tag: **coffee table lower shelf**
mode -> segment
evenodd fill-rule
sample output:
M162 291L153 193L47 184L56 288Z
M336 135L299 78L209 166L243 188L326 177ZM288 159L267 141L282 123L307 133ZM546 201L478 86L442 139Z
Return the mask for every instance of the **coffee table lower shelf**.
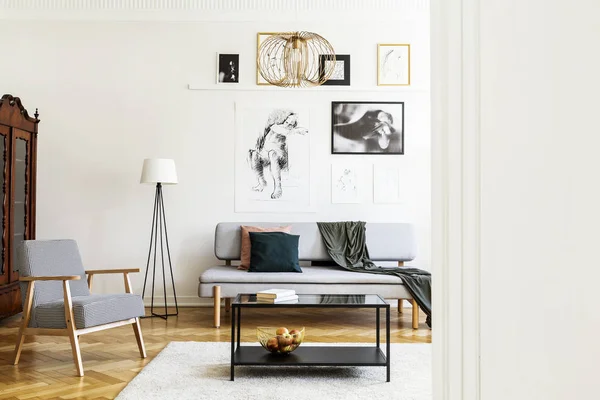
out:
M238 346L234 353L232 368L232 379L234 366L252 365L271 366L376 366L387 367L387 360L385 355L380 348L376 347L325 346L300 346L294 352L287 355L273 354L269 353L260 346Z

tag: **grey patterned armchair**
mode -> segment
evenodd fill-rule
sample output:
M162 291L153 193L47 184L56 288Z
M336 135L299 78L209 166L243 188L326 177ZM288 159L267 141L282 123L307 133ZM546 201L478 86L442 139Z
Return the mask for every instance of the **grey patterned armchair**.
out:
M140 271L137 269L84 270L76 242L72 240L30 240L24 242L17 254L23 302L23 316L14 353L14 365L18 364L25 335L38 335L69 336L71 343L73 356L78 376L84 375L79 344L79 335L129 324L133 327L141 357L145 359L146 355L139 319L145 312L141 297L132 293L129 273ZM120 273L124 274L125 294L90 294L94 274Z

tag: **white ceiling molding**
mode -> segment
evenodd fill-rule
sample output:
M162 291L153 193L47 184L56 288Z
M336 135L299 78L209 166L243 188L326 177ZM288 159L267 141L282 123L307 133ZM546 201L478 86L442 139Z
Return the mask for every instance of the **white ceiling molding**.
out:
M334 20L338 22L364 20L398 20L415 13L429 12L429 0L0 0L0 19L84 20L136 20L179 21L291 21Z

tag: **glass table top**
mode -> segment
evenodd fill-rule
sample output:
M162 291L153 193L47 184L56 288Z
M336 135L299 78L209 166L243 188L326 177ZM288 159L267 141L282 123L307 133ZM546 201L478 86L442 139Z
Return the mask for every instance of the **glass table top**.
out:
M334 295L298 294L298 300L294 302L272 303L258 302L255 294L238 294L231 304L237 306L259 307L263 306L270 307L276 306L295 307L317 306L330 307L340 306L347 307L383 307L389 304L378 295L369 294L365 295L344 295L336 294Z

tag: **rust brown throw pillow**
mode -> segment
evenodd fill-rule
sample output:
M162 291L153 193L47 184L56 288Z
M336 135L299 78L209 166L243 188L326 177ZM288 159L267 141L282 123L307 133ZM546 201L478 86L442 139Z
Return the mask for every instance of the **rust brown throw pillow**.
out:
M241 228L241 263L237 268L243 270L248 270L250 266L251 250L251 243L250 239L249 232L278 232L291 233L291 225L286 226L274 227L265 228L265 227L250 226L246 226L242 225Z

